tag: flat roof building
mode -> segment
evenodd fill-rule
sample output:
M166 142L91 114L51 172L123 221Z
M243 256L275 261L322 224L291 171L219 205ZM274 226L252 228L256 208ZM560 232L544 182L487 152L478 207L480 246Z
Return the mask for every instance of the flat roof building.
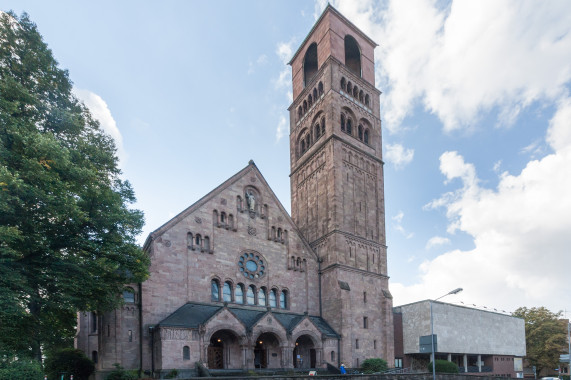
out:
M523 319L504 314L435 301L425 300L420 302L394 307L395 341L395 365L424 371L431 360L431 317L430 306L432 302L432 316L436 358L451 361L458 365L460 372L515 377L523 377L522 359L526 354L525 324Z

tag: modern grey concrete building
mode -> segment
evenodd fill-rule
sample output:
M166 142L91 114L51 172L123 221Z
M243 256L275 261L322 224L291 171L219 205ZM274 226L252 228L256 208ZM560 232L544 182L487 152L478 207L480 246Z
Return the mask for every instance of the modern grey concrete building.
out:
M431 358L431 322L430 303L432 303L432 318L434 327L436 359L452 361L459 366L460 372L493 374L498 376L523 377L522 359L526 354L525 325L522 319L503 314L435 301L427 300L400 306L394 308L395 340L395 364L404 368L421 369L425 370Z

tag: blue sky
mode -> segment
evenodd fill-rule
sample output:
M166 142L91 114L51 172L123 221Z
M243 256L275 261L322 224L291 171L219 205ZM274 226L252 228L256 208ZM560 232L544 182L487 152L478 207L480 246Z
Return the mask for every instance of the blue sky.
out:
M376 85L381 91L385 170L386 216L390 287L396 305L440 296L460 286L464 292L444 299L450 302L510 312L521 306L545 306L554 311L571 309L569 286L571 262L571 85L571 4L567 1L399 1L350 0L331 3L376 42ZM0 10L27 11L63 68L68 69L76 92L116 141L124 177L133 184L138 200L136 207L144 211L147 223L140 240L253 160L286 208L290 209L288 107L291 103L291 70L287 63L327 3L323 1L97 1L0 1Z

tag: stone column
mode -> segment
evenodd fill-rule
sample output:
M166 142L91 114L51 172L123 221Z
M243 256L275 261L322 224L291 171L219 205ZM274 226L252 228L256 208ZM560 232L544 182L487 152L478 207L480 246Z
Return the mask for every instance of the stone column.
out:
M478 364L478 372L482 372L481 354L478 354L477 358Z
M467 362L468 362L467 358L467 354L464 354L463 357L464 372L467 372L467 365L468 367Z

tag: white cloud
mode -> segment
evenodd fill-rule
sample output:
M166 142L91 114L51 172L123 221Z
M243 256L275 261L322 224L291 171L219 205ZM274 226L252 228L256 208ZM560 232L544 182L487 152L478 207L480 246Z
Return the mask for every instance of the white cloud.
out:
M117 149L117 157L118 155L120 165L127 157L123 144L123 138L111 113L106 102L98 95L88 90L74 88L73 91L76 97L84 103L88 108L94 118L99 121L101 128L114 139Z
M442 9L442 2L435 0L390 0L386 3L374 0L337 0L333 5L381 46L376 49L378 87L386 93L381 98L383 103L385 127L392 131L398 130L403 119L410 114L415 106L420 105L440 119L446 131L473 126L484 112L498 110L500 125L512 125L524 108L537 101L552 101L560 97L571 78L571 3L565 0L548 2L483 0L475 2L465 1L452 1ZM316 10L325 7L325 1L316 1Z
M276 131L276 141L280 141L282 137L284 137L288 131L288 122L285 116L281 115Z
M292 40L288 42L282 42L278 43L276 50L276 53L280 59L284 64L287 64L292 57L294 52L293 49L294 44L294 40Z
M402 224L402 221L404 217L404 212L400 211L392 218L394 222L395 220L394 228L405 236L406 239L410 239L415 235L412 233L408 233L410 232L406 231Z
M428 240L425 247L427 250L437 246L445 245L449 245L451 242L449 238L437 236L434 236Z
M473 303L512 310L520 306L545 306L552 310L559 310L571 303L571 297L565 285L569 279L571 235L571 197L568 192L571 187L571 99L565 98L558 103L559 107L549 124L546 137L554 152L538 160L531 160L519 174L503 173L496 189L487 189L480 186L474 166L468 163L457 152L447 152L442 155L440 168L447 181L460 180L463 186L431 203L432 207L441 206L445 208L450 222L450 229L462 231L473 238L475 247L467 251L455 249L420 265L421 281L413 286L392 283L391 289L398 304L410 302L425 298L427 294L437 297L456 287L465 288L461 296Z
M414 149L408 149L404 148L401 144L386 144L384 152L384 157L386 161L392 163L397 169L405 166L410 163L413 159L414 155Z

